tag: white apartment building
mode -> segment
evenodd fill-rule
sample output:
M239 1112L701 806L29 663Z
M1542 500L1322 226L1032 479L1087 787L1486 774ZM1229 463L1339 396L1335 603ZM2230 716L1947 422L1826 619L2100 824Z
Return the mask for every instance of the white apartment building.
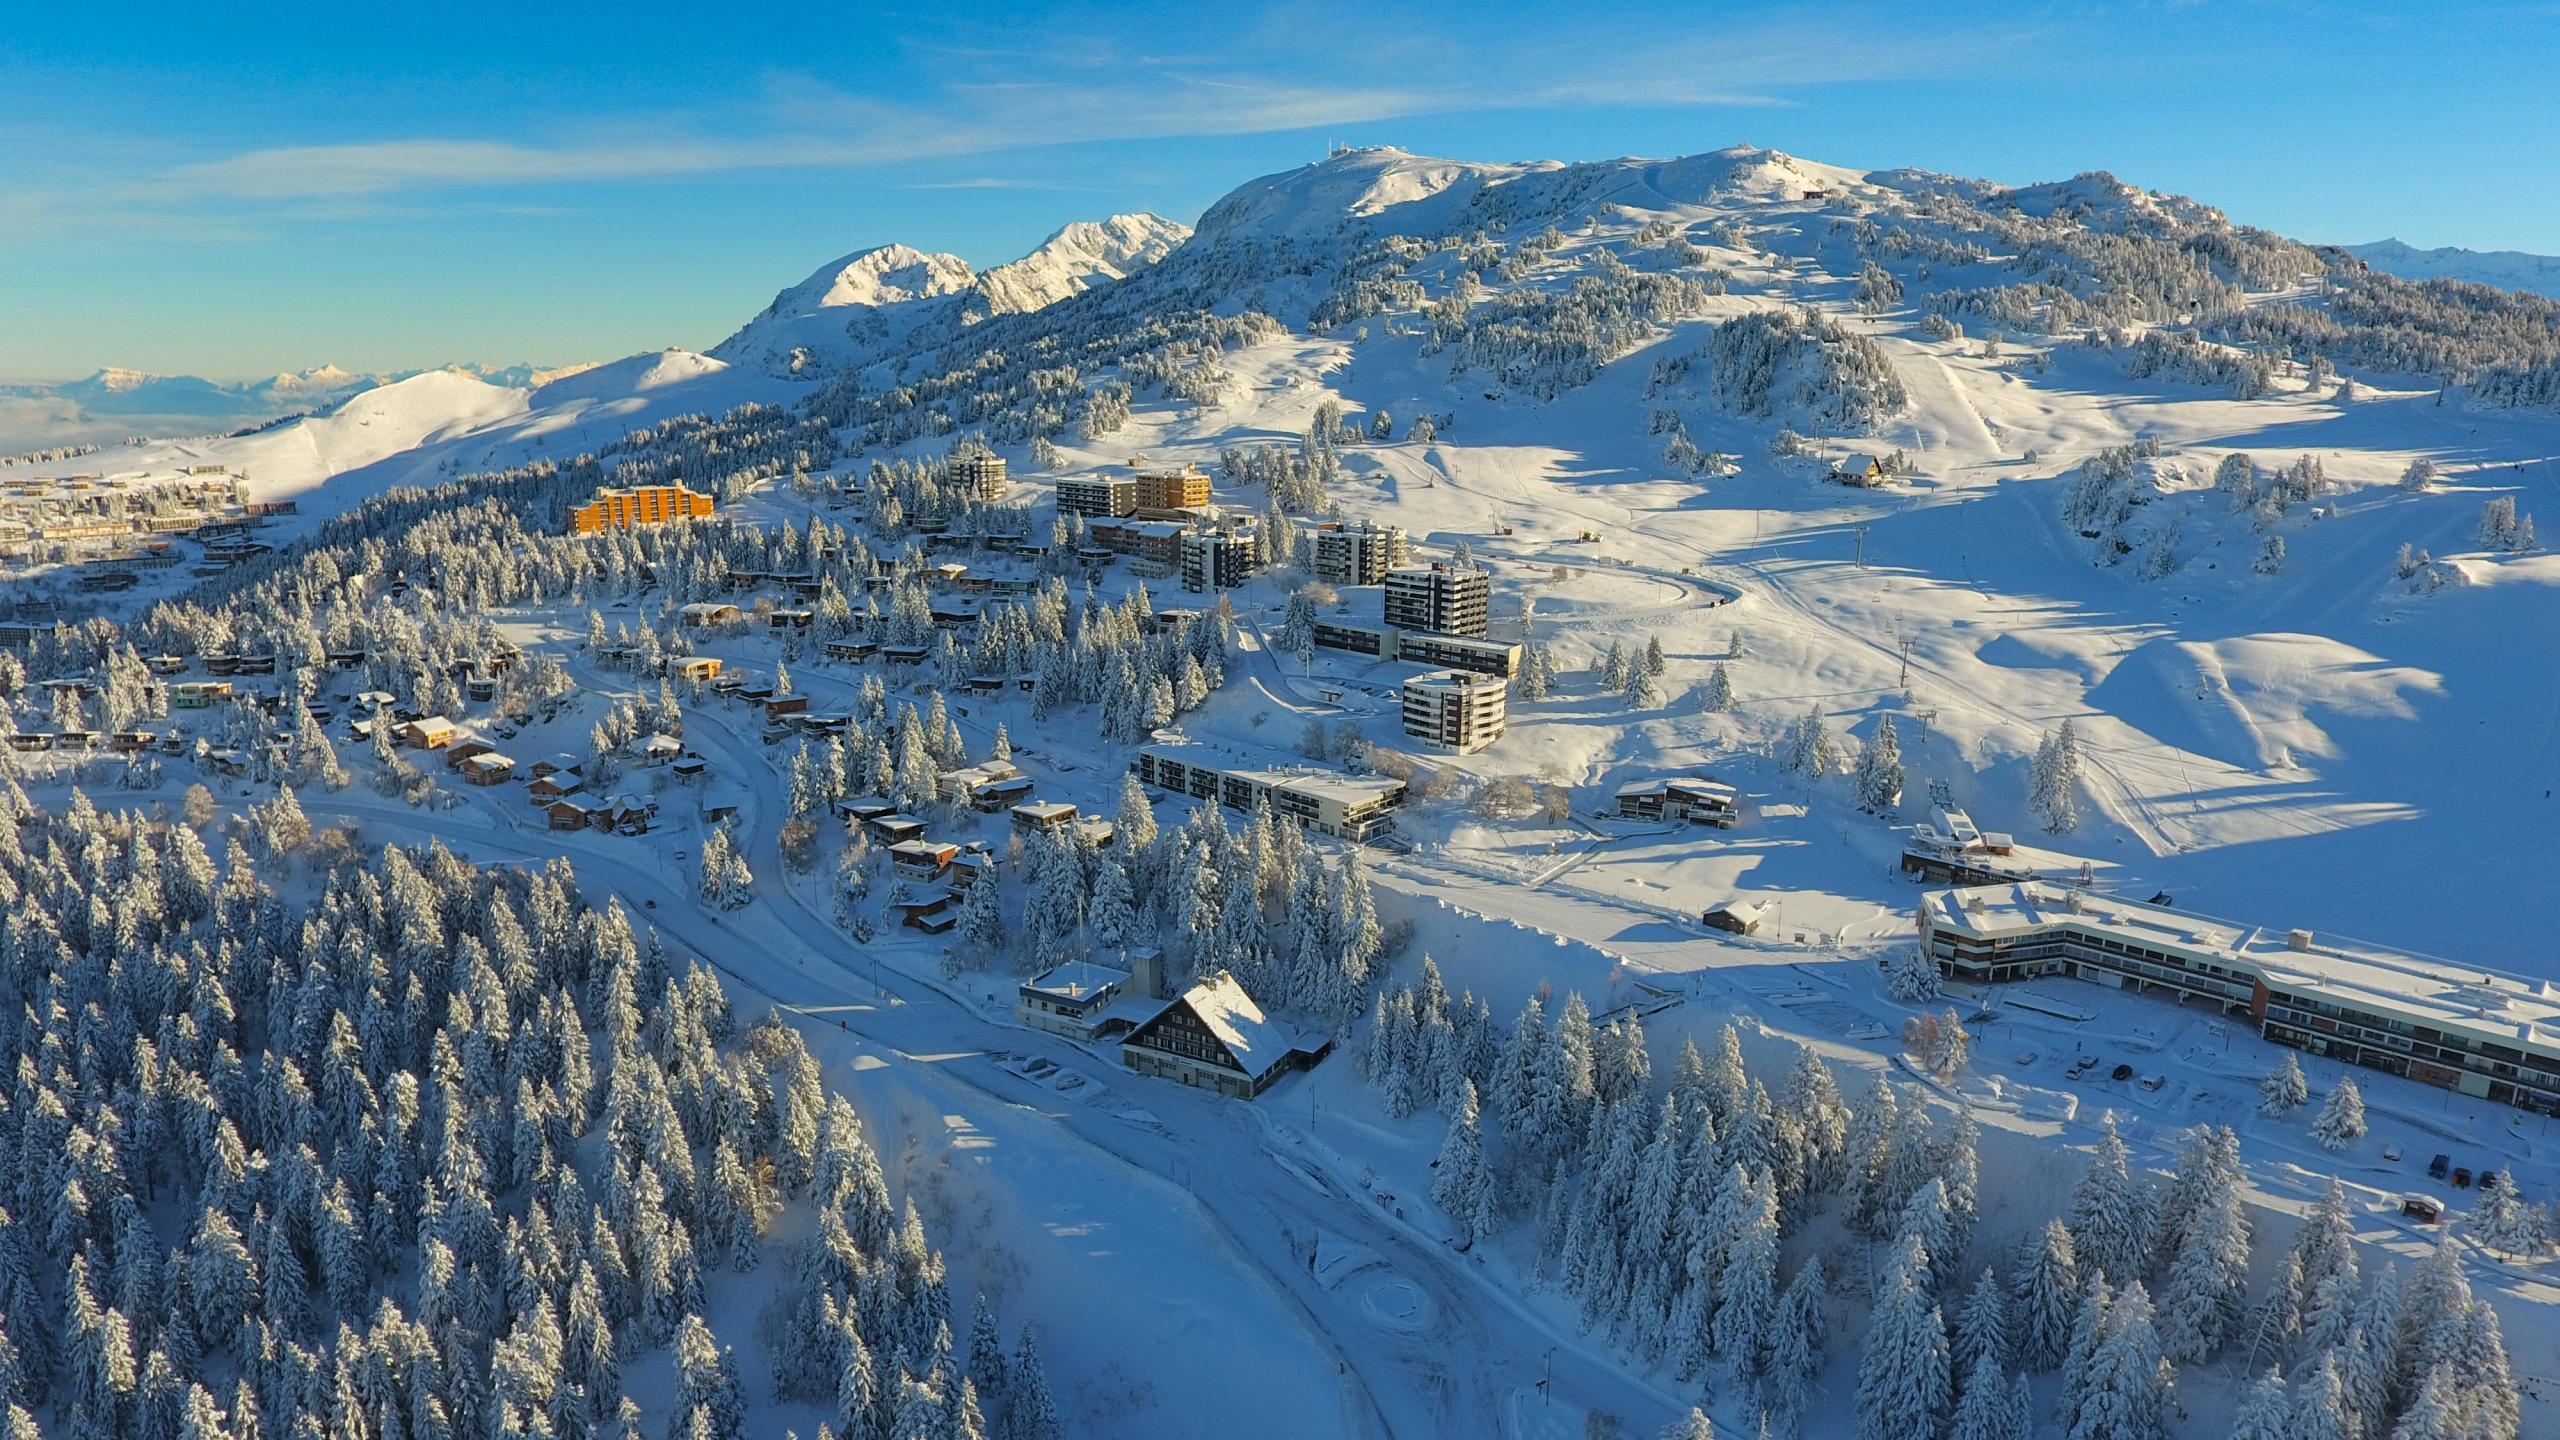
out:
M1403 732L1428 746L1463 754L1482 750L1493 744L1504 732L1508 683L1500 677L1453 669L1427 672L1405 680L1401 692Z
M1453 567L1442 561L1426 566L1391 570L1385 577L1383 622L1392 629L1482 638L1487 632L1489 577L1482 569Z

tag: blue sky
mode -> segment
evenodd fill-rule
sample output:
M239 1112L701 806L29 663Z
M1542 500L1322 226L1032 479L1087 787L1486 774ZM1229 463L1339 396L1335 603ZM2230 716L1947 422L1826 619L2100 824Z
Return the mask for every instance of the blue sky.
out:
M429 17L137 4L85 19L62 7L17 7L0 46L0 377L68 377L108 364L235 378L331 361L355 369L602 358L665 345L708 346L830 256L894 239L992 264L1024 251L1065 220L1145 208L1187 222L1233 185L1321 157L1328 139L1493 160L1687 153L1745 140L1836 164L1924 167L2023 183L2100 167L2308 240L2376 239L2560 252L2560 142L2541 71L2560 46L2554 5L2215 0L2121 4L1655 5L978 4L939 5L740 6L714 24L696 4L431 9Z

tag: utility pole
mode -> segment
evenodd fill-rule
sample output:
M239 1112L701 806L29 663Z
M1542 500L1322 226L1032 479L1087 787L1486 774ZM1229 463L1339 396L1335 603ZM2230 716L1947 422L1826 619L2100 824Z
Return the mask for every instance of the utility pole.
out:
M1913 647L1913 637L1907 633L1900 633L1897 637L1897 646L1900 657L1900 680L1897 688L1907 694L1909 687L1909 664Z

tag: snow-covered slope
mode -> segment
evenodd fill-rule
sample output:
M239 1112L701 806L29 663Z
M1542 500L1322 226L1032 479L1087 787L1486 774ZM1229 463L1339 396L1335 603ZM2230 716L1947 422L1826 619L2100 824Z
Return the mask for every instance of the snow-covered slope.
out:
M1068 224L1023 258L994 267L977 277L969 310L976 316L1025 312L1040 309L1105 281L1121 279L1161 260L1191 235L1189 227L1142 212Z
M2479 251L2450 246L2420 249L2395 238L2342 247L2350 254L2387 273L2414 280L2450 279L2530 292L2560 298L2560 257L2513 251Z
M1154 263L1189 236L1187 227L1140 213L1068 225L1028 255L980 274L958 256L891 244L860 251L821 267L805 280L780 292L767 309L708 352L722 362L769 374L795 376L856 369L889 352L919 327L1035 310L1107 280L1118 279Z

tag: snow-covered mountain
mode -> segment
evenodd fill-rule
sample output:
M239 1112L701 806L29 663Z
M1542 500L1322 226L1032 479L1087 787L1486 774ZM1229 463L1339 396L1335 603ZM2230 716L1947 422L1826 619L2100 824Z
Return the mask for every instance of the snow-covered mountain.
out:
M1067 225L1023 258L979 272L958 256L893 243L859 251L822 266L803 281L780 292L766 310L708 352L713 359L771 375L804 376L854 369L882 356L927 322L958 323L1041 308L1103 282L1124 277L1158 261L1190 235L1188 228L1152 215L1135 214Z
M2395 238L2343 247L2349 254L2386 273L2413 280L2450 279L2531 292L2560 299L2560 257L2517 251L2478 251L2452 246L2419 249Z
M111 366L67 382L24 381L0 383L0 452L42 449L73 443L106 443L140 436L181 437L259 427L289 416L322 411L366 390L423 375L453 373L501 386L528 388L586 367L490 366L466 363L434 369L359 374L331 363L247 381L224 382L191 375L168 375Z

